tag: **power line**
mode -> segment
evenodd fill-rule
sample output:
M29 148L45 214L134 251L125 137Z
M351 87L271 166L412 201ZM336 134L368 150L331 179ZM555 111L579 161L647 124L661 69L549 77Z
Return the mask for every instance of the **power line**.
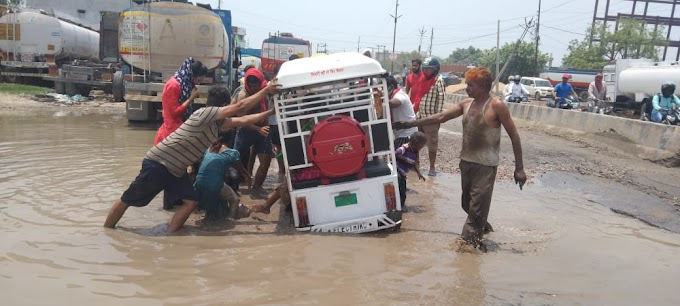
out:
M434 44L436 46L446 45L467 42L490 36L509 31L519 28L522 28L519 25L514 27L499 31L487 34L480 35L467 38L467 39L460 40Z
M585 34L562 29L553 27L548 25L542 25L545 27L555 30L559 31L573 34L580 35L584 36Z
M546 12L552 10L573 2L574 1L568 0L562 3L552 7L545 10L543 11Z

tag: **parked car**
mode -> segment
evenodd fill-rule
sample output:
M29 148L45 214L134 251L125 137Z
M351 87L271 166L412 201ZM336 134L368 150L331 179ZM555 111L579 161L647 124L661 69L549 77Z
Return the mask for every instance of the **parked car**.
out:
M444 81L445 85L445 86L456 85L461 83L461 78L456 75L452 73L441 73L441 76Z
M537 100L539 100L544 97L552 98L553 87L549 81L541 78L531 77L522 77L520 83L523 84L528 91L530 96Z

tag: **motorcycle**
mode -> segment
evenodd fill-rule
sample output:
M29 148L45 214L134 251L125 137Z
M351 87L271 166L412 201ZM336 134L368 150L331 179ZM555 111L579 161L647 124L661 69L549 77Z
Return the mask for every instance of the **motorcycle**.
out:
M658 123L669 125L673 125L680 126L680 108L674 106L671 110L662 114L662 120ZM641 121L647 121L654 122L651 117L653 112L652 107L652 101L647 101L642 104L641 110Z
M680 108L676 108L667 114L662 115L662 119L660 123L668 125L676 125L676 126L680 125Z
M603 100L601 99L589 99L588 102L588 112L603 114L611 114L613 111L613 107L609 98L607 98Z
M580 107L580 103L576 97L570 96L566 98L559 98L556 100L552 99L548 99L547 102L547 106L550 107L564 109L581 111Z
M518 97L520 96L509 96L505 98L506 102L521 103L528 103L528 96L525 95L525 96Z

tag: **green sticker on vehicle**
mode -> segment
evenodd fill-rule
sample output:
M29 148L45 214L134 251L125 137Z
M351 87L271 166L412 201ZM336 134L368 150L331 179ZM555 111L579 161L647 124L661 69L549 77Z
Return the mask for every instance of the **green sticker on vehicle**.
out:
M334 197L335 205L336 207L340 207L345 206L357 204L358 202L356 193L343 193Z

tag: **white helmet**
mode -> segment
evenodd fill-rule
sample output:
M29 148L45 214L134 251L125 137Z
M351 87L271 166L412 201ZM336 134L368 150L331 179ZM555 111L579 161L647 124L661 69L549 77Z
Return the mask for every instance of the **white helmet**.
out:
M514 81L514 76L512 75L511 74L508 78L508 82L510 82Z

